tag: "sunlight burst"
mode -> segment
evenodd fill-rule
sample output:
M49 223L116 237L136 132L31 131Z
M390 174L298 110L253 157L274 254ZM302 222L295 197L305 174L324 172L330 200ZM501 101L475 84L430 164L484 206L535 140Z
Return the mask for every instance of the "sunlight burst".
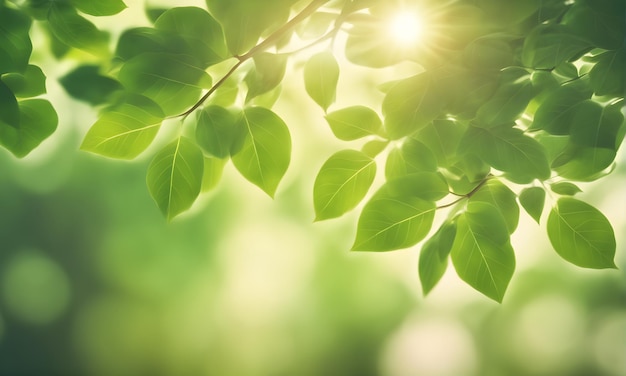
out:
M394 41L402 45L410 45L416 43L420 39L422 32L422 25L419 19L414 13L403 12L394 16L390 21L390 34Z

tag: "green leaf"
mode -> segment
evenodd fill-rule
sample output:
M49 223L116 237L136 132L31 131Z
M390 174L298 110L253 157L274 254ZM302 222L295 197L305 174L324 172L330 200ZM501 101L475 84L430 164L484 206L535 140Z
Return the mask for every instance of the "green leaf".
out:
M71 4L77 9L82 12L88 14L95 16L108 16L116 14L124 10L126 6L122 0L70 0Z
M415 138L409 138L404 142L400 148L392 149L387 159L385 169L385 175L388 180L397 177L424 171L431 172L437 171L437 161L431 150L425 145Z
M15 128L19 128L20 124L20 111L17 100L14 94L8 86L0 79L0 122L6 125L11 126Z
M563 22L570 26L572 31L581 37L589 40L596 46L605 49L618 49L623 43L623 38L626 33L626 23L624 15L626 12L626 5L623 1L605 0L594 0L592 1L576 1L568 12L563 16Z
M540 222L540 218L543 211L545 200L546 193L544 189L540 187L530 187L522 190L519 196L519 201L521 205L530 216L538 223Z
M168 10L161 14L155 23L155 28L180 36L191 46L190 52L201 61L203 69L204 68L222 61L227 57L228 53L221 25L204 9L196 7L175 7Z
M461 146L462 150L474 152L487 163L496 169L505 172L511 181L522 184L528 183L535 179L545 180L550 177L550 168L545 151L542 145L519 129L505 125L503 126L486 129L474 127L469 127Z
M255 68L249 71L245 78L248 89L246 100L247 101L259 95L266 93L278 86L283 79L286 69L287 55L283 54L272 54L263 52L253 57Z
M92 126L84 138L81 149L112 158L127 159L133 159L146 149L153 141L160 127L164 114L158 105L148 98L137 95L128 95L122 103L106 110Z
M571 141L578 145L586 147L605 148L617 148L620 142L618 142L618 135L622 126L624 119L621 109L617 106L610 106L604 107L596 102L590 100L586 100L578 104L574 112L570 131L571 137Z
M550 185L551 190L555 193L562 195L573 196L578 193L582 192L582 190L576 185L570 182L558 182Z
M375 111L365 106L356 105L328 113L325 117L334 135L339 139L347 141L353 140L372 135L380 135L382 131L382 122Z
M564 135L568 134L578 105L582 102L590 98L592 94L590 90L582 90L578 87L573 85L565 85L551 92L538 108L535 114L531 129L542 129L551 134L558 135Z
M369 189L376 174L376 165L373 159L358 150L343 150L332 155L322 166L315 180L313 196L316 216L316 221L339 217L356 206L362 200Z
M361 149L361 151L371 158L374 158L382 152L389 145L389 141L385 140L379 140L375 139L367 142Z
M155 155L148 168L146 180L150 194L164 215L170 220L190 207L199 195L202 183L204 167L204 158L200 149L191 141L184 137L181 137L166 146Z
M0 74L11 72L22 72L27 68L32 50L32 46L29 34L31 23L31 19L20 11L0 5Z
M122 85L116 80L101 74L99 65L81 65L64 76L59 79L59 81L68 94L74 98L80 100L87 102L94 106L106 103L112 94L123 89Z
M207 192L216 187L220 180L222 176L225 165L227 160L225 159L209 157L204 157L204 170L202 179L202 183L201 192Z
M590 43L585 39L574 34L571 28L565 25L557 24L541 24L534 28L525 39L522 56L523 65L537 69L551 69L592 47Z
M300 38L305 39L316 39L322 36L327 32L338 17L338 15L334 13L324 12L315 12L296 29L296 32Z
M427 235L432 225L436 208L434 202L421 199L414 196L397 196L390 191L385 184L365 205L358 221L356 238L352 250L357 251L387 251L410 247L416 244Z
M574 145L570 145L553 161L552 166L558 175L566 179L581 181L591 181L603 176L603 171L614 162L616 155L616 149L586 147L582 147Z
M328 108L335 100L336 91L339 75L339 66L333 54L329 52L320 52L310 58L305 65L304 70L304 78L305 88L310 97L326 112Z
M512 67L504 69L501 74L501 80L500 85L493 97L479 108L477 114L477 122L482 127L488 127L512 122L518 119L522 115L528 104L533 96L532 86L530 80L530 76L527 71L521 68Z
M506 289L515 269L515 259L513 250L510 243L508 231L502 216L493 206L479 202L469 203L466 211L457 218L457 230L451 253L452 262L460 278L474 288L495 301L501 302Z
M447 183L443 176L439 173L431 172L416 172L393 178L388 180L386 184L391 195L406 197L412 196L429 201L437 201L449 194L449 188Z
M181 36L169 31L145 27L138 27L129 29L124 31L119 38L115 52L115 55L123 60L128 60L136 56L146 53L164 53L174 55L183 55L196 56L196 50ZM197 61L198 67L204 69L200 60L196 57Z
M216 157L221 158L225 158L229 156L231 152L237 131L238 124L236 116L223 107L211 105L204 108L199 114L196 129L196 140L198 144L203 150Z
M431 74L428 71L403 80L395 84L389 91L385 97L383 102L382 109L384 117L384 122L387 133L391 139L397 139L414 133L428 124L436 118L442 111L446 103L435 84Z
M154 53L146 53L132 58L123 65L119 73L119 80L127 90L149 97L161 107L166 115L176 115L184 111L198 100L202 90L211 86L211 77L203 70L197 67L197 61L189 56Z
M41 99L27 99L19 102L20 120L19 127L0 121L0 143L3 145L17 157L22 158L28 154L56 130L58 119L56 112L52 106L48 101Z
M430 149L436 159L436 166L447 167L456 162L457 156L457 149L466 130L465 126L450 120L436 120L429 124L419 131L415 138L417 139Z
M288 128L281 118L268 109L260 107L251 107L244 110L239 122L245 134L241 148L232 158L233 163L239 172L248 180L259 187L272 198L279 183L287 169L290 162L291 148L291 139Z
M49 28L58 39L69 46L83 50L97 56L105 56L108 52L108 34L97 29L95 25L83 17L77 14L74 8L66 4L58 2L52 2L48 16Z
M513 52L508 40L508 35L495 34L479 38L471 42L463 51L463 62L472 69L483 70L493 70L498 71L513 64Z
M421 249L419 258L418 267L419 277L421 282L424 295L426 295L434 288L446 271L448 264L448 257L452 248L456 233L456 223L452 222L445 222L432 237L425 242Z
M610 223L602 213L592 206L588 204L570 197L561 197L550 213L547 224L548 235L552 245L558 254L566 260L576 265L587 268L615 268L614 258L616 247L614 233Z
M16 97L23 98L28 98L37 96L46 93L46 86L45 88L46 77L40 68L34 65L29 65L23 73L8 73L2 76L1 80L8 86Z
M595 64L589 73L591 87L593 88L595 94L599 96L610 95L623 96L625 91L625 84L626 78L624 68L626 65L626 47L616 51L608 51L600 54L598 62Z
M490 179L477 191L473 194L469 200L470 203L475 202L480 202L490 205L500 213L505 221L509 233L512 234L517 227L519 219L519 208L517 204L515 193L499 180L494 178L495 179Z

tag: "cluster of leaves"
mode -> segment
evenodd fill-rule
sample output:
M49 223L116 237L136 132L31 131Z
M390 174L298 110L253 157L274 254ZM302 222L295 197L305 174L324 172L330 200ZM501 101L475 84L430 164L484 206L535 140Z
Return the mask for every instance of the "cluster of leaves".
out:
M626 20L623 0L528 0L512 2L485 0L432 1L320 0L301 1L207 0L206 7L147 8L153 26L128 29L119 37L112 58L97 65L81 65L60 80L70 95L100 108L100 116L85 136L81 149L113 158L134 159L151 145L164 122L179 124L179 133L154 156L147 173L148 190L168 220L188 209L200 194L216 185L227 160L247 179L272 197L290 163L291 141L288 125L271 109L280 92L296 33L303 46L334 44L337 33L346 32L345 50L330 49L308 56L302 73L307 94L324 110L329 127L338 139L362 146L335 152L322 166L314 183L313 202L317 220L336 218L358 206L372 188L378 165L383 158L385 182L369 197L360 214L353 251L387 251L414 246L432 233L420 249L419 272L425 294L437 284L451 260L460 278L490 298L501 301L516 266L510 237L519 222L520 206L539 223L547 199L552 201L545 227L553 247L564 259L586 268L614 268L615 239L610 223L598 210L573 196L581 190L574 183L597 180L610 172L626 130L623 113ZM121 0L83 1L29 0L19 8L3 6L1 38L22 38L0 44L21 49L0 52L16 58L1 65L2 125L29 130L28 100L20 101L21 124L13 81L29 82L28 54L21 43L28 42L29 16L47 23L54 46L80 49L99 56L107 55L107 37L76 11L94 15L111 15L125 9ZM332 110L341 74L336 55L343 52L350 63L375 69L407 61L416 62L416 75L381 85L384 96L380 111L359 104ZM419 14L424 27L422 40L411 45L394 43L386 33L391 18L399 12ZM448 209L448 217L433 230L436 210ZM0 140L16 154L3 130ZM37 144L50 133L38 132Z

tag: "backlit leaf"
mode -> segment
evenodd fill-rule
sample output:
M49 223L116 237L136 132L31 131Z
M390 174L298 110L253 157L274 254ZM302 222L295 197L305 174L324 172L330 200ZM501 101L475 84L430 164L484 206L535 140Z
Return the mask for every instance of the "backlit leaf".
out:
M611 225L604 215L591 205L570 197L561 197L550 213L547 224L548 235L552 245L558 254L566 260L578 266L589 268L615 268L614 258L616 247L614 233Z
M148 168L146 180L150 194L157 204L163 214L170 220L190 207L200 193L202 183L204 167L204 158L200 149L191 141L183 137L181 137L167 145L155 155Z
M577 108L580 103L590 98L592 94L590 90L582 90L578 87L574 85L564 85L550 93L544 101L540 105L535 114L532 126L532 129L542 129L551 134L558 135L564 135L568 134Z
M339 75L339 67L335 58L330 52L320 52L309 59L305 65L304 70L304 78L305 88L310 97L321 107L326 111L331 104L335 101L336 91Z
M40 67L33 65L29 65L23 73L8 73L2 76L1 80L8 86L16 97L23 98L28 98L37 96L46 93L46 85L45 87L46 77Z
M545 198L546 194L544 189L540 187L530 187L522 190L519 196L519 201L521 205L528 214L538 223L540 222L540 218L542 213L545 202Z
M397 177L424 171L433 172L437 171L437 161L431 150L425 145L415 138L409 138L398 148L392 149L387 159L385 169L385 175L388 180Z
M456 223L452 222L445 222L432 237L425 242L420 251L418 266L419 276L422 286L423 293L426 295L432 290L442 277L446 270L448 265L448 257L452 248L456 233Z
M559 24L546 25L542 24L536 27L525 39L523 50L522 59L525 66L537 69L551 69L579 54L590 48L591 44L585 39L574 34L568 26Z
M625 91L625 81L626 51L626 47L616 51L608 51L603 53L599 56L599 60L593 67L589 73L591 87L594 89L594 93L599 96L610 95L623 96Z
M339 139L348 141L372 135L379 134L382 130L382 122L376 112L368 107L358 105L345 108L328 113L325 117L334 135Z
M77 8L81 12L95 16L108 16L116 14L124 10L126 6L122 0L70 0L71 4Z
M470 203L475 202L481 202L493 206L502 216L505 221L509 233L513 233L517 227L519 219L519 208L517 204L515 193L498 179L492 178L487 181L479 190L475 192L469 200Z
M28 99L19 102L20 118L20 123L17 129L12 126L7 126L0 120L0 142L18 158L22 158L28 154L56 130L58 119L56 112L52 105L47 100L39 99Z
M32 46L29 34L31 23L30 17L19 11L0 4L0 74L11 72L23 72L27 67L32 50Z
M69 46L86 51L98 56L106 55L108 51L108 34L97 29L95 25L77 13L74 8L66 4L58 2L52 2L48 16L49 25L51 30L58 39Z
M550 189L555 193L562 195L573 196L578 193L582 192L582 191L579 187L574 184L570 182L558 182L550 185Z
M364 197L373 182L376 172L376 165L373 159L358 150L343 150L332 155L322 166L315 180L313 196L316 215L316 220L321 220L338 217L355 207Z
M236 116L223 107L211 105L204 108L199 114L196 129L196 140L199 146L204 150L215 157L222 158L229 157L237 131L238 124Z
M203 173L202 182L201 192L207 192L211 190L216 187L220 180L222 176L225 165L226 165L227 159L216 158L212 157L204 157L204 169Z
M519 68L507 68L501 72L501 83L493 97L479 108L477 114L477 125L486 127L498 125L515 121L524 111L533 96L532 86L530 80L530 76L526 70Z
M266 93L279 85L283 78L285 73L287 60L287 55L281 54L272 54L263 52L253 57L255 68L249 71L245 78L246 83L248 87L248 92L246 98L246 102L259 95Z

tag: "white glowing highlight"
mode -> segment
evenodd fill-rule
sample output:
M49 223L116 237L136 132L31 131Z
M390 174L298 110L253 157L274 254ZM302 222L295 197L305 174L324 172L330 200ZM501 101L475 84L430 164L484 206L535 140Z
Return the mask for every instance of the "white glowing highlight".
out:
M390 20L390 34L394 41L403 45L409 45L419 41L422 33L422 25L418 17L412 13L404 12L398 14Z

